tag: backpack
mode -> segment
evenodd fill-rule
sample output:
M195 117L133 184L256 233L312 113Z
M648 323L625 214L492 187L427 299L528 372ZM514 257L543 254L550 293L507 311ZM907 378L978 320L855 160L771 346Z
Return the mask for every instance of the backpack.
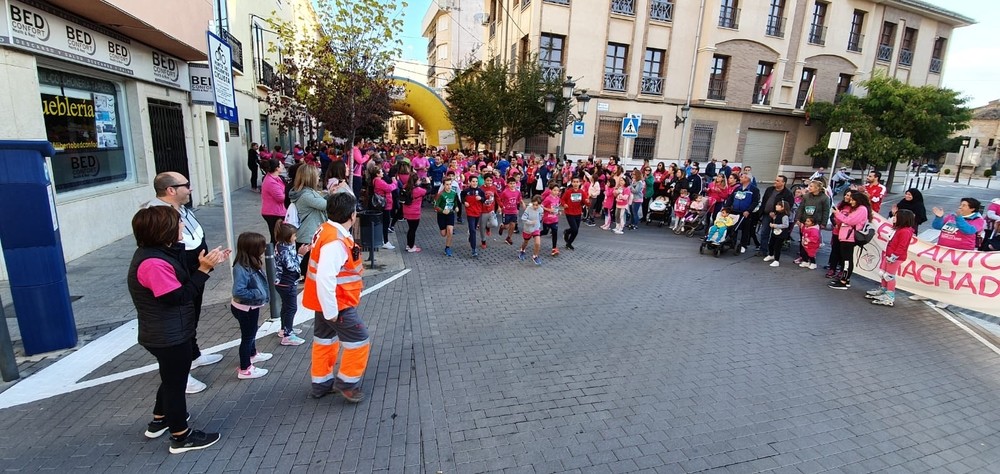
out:
M298 212L295 203L290 203L287 208L285 217L284 222L289 224L297 228L300 226L300 220Z

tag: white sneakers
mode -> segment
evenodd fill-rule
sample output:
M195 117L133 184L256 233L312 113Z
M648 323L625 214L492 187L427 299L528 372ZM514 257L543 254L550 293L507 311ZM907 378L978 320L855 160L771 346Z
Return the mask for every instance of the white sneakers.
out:
M273 354L269 353L259 352L251 357L251 364L255 364L259 362L267 361L273 357Z
M191 365L191 369L194 369L198 367L210 365L217 363L222 360L223 356L220 354L208 354L202 353L197 359L193 360Z
M391 250L395 249L395 247L392 243L388 242L385 242L381 247L382 249Z
M763 258L764 263L765 262L769 262L774 261L774 257L769 255Z
M205 390L208 386L206 384L196 379L189 374L188 380L185 393L188 394L195 394Z
M771 267L778 267L780 266L780 262L776 260L769 265Z
M262 377L268 373L268 370L255 367L254 365L250 365L246 370L239 370L238 368L237 375L238 379L253 379Z

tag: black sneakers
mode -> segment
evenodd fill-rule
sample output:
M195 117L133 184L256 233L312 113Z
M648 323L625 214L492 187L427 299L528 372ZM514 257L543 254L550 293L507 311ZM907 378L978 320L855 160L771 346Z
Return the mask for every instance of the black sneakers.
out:
M143 434L150 439L156 439L165 433L169 427L165 418L157 419L155 419L149 423L148 423L146 432ZM190 414L188 413L186 420L190 421Z
M173 454L183 453L188 451L204 449L218 442L221 437L220 433L205 433L199 430L192 430L188 429L187 435L180 439L171 436L169 452Z

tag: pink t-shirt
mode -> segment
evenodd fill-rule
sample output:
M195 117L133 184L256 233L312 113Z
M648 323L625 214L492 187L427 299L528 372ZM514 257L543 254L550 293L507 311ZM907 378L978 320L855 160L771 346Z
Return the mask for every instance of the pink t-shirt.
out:
M508 188L501 192L499 196L502 209L504 214L517 214L519 204L521 200L521 195L519 191L512 190Z
M137 270L137 278L140 285L152 291L154 297L158 297L176 290L182 286L178 280L173 266L166 261L158 258L150 258L143 261L139 266Z
M552 212L544 211L542 222L544 224L552 224L557 223L559 219L558 208L560 204L560 199L551 193L547 197L543 199L542 206L545 209L553 209L557 212Z

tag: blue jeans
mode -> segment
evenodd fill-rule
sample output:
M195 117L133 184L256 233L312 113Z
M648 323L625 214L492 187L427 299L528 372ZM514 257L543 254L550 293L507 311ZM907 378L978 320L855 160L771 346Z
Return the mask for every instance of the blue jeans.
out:
M251 357L257 353L255 345L255 336L258 328L259 308L252 309L249 311L243 311L231 305L231 311L239 324L241 336L241 342L239 347L240 369L244 370L248 369L251 364Z
M643 202L633 202L631 205L631 225L638 226L640 219L640 212L642 208Z
M478 231L480 217L467 216L467 221L469 229L469 240L470 246L473 251L476 251L478 243L477 238L477 229Z
M297 284L293 283L287 286L276 285L276 289L281 299L281 311L280 315L281 323L281 327L286 336L292 334L294 317L297 310Z

